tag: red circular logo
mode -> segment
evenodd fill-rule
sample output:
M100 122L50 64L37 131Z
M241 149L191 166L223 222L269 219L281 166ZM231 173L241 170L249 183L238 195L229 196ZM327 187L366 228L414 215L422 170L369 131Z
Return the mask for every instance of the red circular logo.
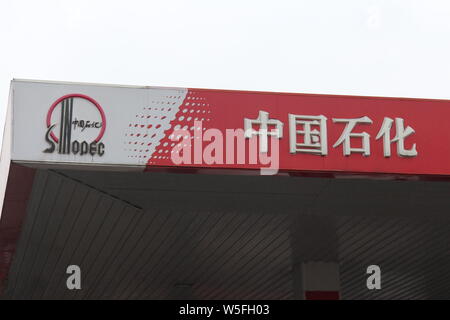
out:
M102 121L102 125L99 133L94 142L99 142L103 136L106 128L106 119L105 114L102 108L98 102L92 98L86 95L82 94L74 93L76 94L68 94L61 97L56 100L51 106L47 114L46 121L47 128L50 128L51 124L51 119L54 109L62 102L66 99L73 98L78 98L83 99L88 101L97 109L100 114ZM57 144L59 140L52 131L50 134L50 136Z

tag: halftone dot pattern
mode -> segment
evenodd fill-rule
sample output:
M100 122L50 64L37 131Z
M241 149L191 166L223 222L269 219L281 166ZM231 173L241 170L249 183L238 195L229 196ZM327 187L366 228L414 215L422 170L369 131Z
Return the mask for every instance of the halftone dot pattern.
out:
M210 105L206 98L201 96L201 93L199 93L194 90L189 90L184 100L175 116L168 126L165 130L165 136L156 147L153 153L149 155L147 165L173 165L171 158L174 146L178 145L183 140L182 137L178 137L178 141L173 141L174 137L174 131L181 129L188 130L190 134L190 139L194 139L194 130L200 130L204 131L210 128L211 114L211 110ZM194 123L196 121L202 121L202 128L196 127Z
M186 90L167 90L169 91L156 95L151 95L147 104L142 109L129 123L125 133L124 146L124 151L128 154L128 158L134 161L138 165L143 165L147 164L148 160L164 137L164 132L170 129L172 125L171 123L175 118L178 113L179 109L185 98L186 94Z

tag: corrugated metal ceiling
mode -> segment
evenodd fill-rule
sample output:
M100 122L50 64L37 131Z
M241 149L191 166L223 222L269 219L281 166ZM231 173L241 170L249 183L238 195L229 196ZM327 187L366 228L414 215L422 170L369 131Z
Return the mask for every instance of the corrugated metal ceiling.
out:
M26 219L8 280L5 298L147 299L182 298L209 299L294 299L292 267L296 261L339 261L343 299L405 299L450 298L450 184L443 182L346 180L313 178L230 176L153 173L125 173L37 170ZM367 290L365 269L369 264L378 264L382 269L382 290L376 292ZM66 267L72 264L80 265L82 272L82 291L66 290Z

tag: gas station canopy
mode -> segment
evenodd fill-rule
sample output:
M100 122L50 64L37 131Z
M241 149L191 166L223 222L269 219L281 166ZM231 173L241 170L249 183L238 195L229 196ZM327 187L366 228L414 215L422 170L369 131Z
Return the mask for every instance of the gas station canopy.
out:
M12 80L2 148L0 198L3 204L0 219L0 297L6 299L384 299L450 299L450 133L448 129L450 101L172 88L117 86L56 82ZM81 290L69 290L67 286L67 266L78 265L81 271ZM368 267L376 265L381 271L381 288L373 290L367 286Z

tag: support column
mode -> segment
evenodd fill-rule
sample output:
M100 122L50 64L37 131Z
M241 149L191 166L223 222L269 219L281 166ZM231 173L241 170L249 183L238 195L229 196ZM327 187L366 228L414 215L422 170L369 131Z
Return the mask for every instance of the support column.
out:
M297 299L306 300L340 300L340 294L339 267L338 263L320 262L306 262L297 265L294 271L294 276L295 294Z
M291 231L291 241L293 268L293 277L294 299L303 300L335 300L340 299L340 277L337 250L338 241L334 224L334 220L330 217L326 217L313 215L297 215L293 221Z

